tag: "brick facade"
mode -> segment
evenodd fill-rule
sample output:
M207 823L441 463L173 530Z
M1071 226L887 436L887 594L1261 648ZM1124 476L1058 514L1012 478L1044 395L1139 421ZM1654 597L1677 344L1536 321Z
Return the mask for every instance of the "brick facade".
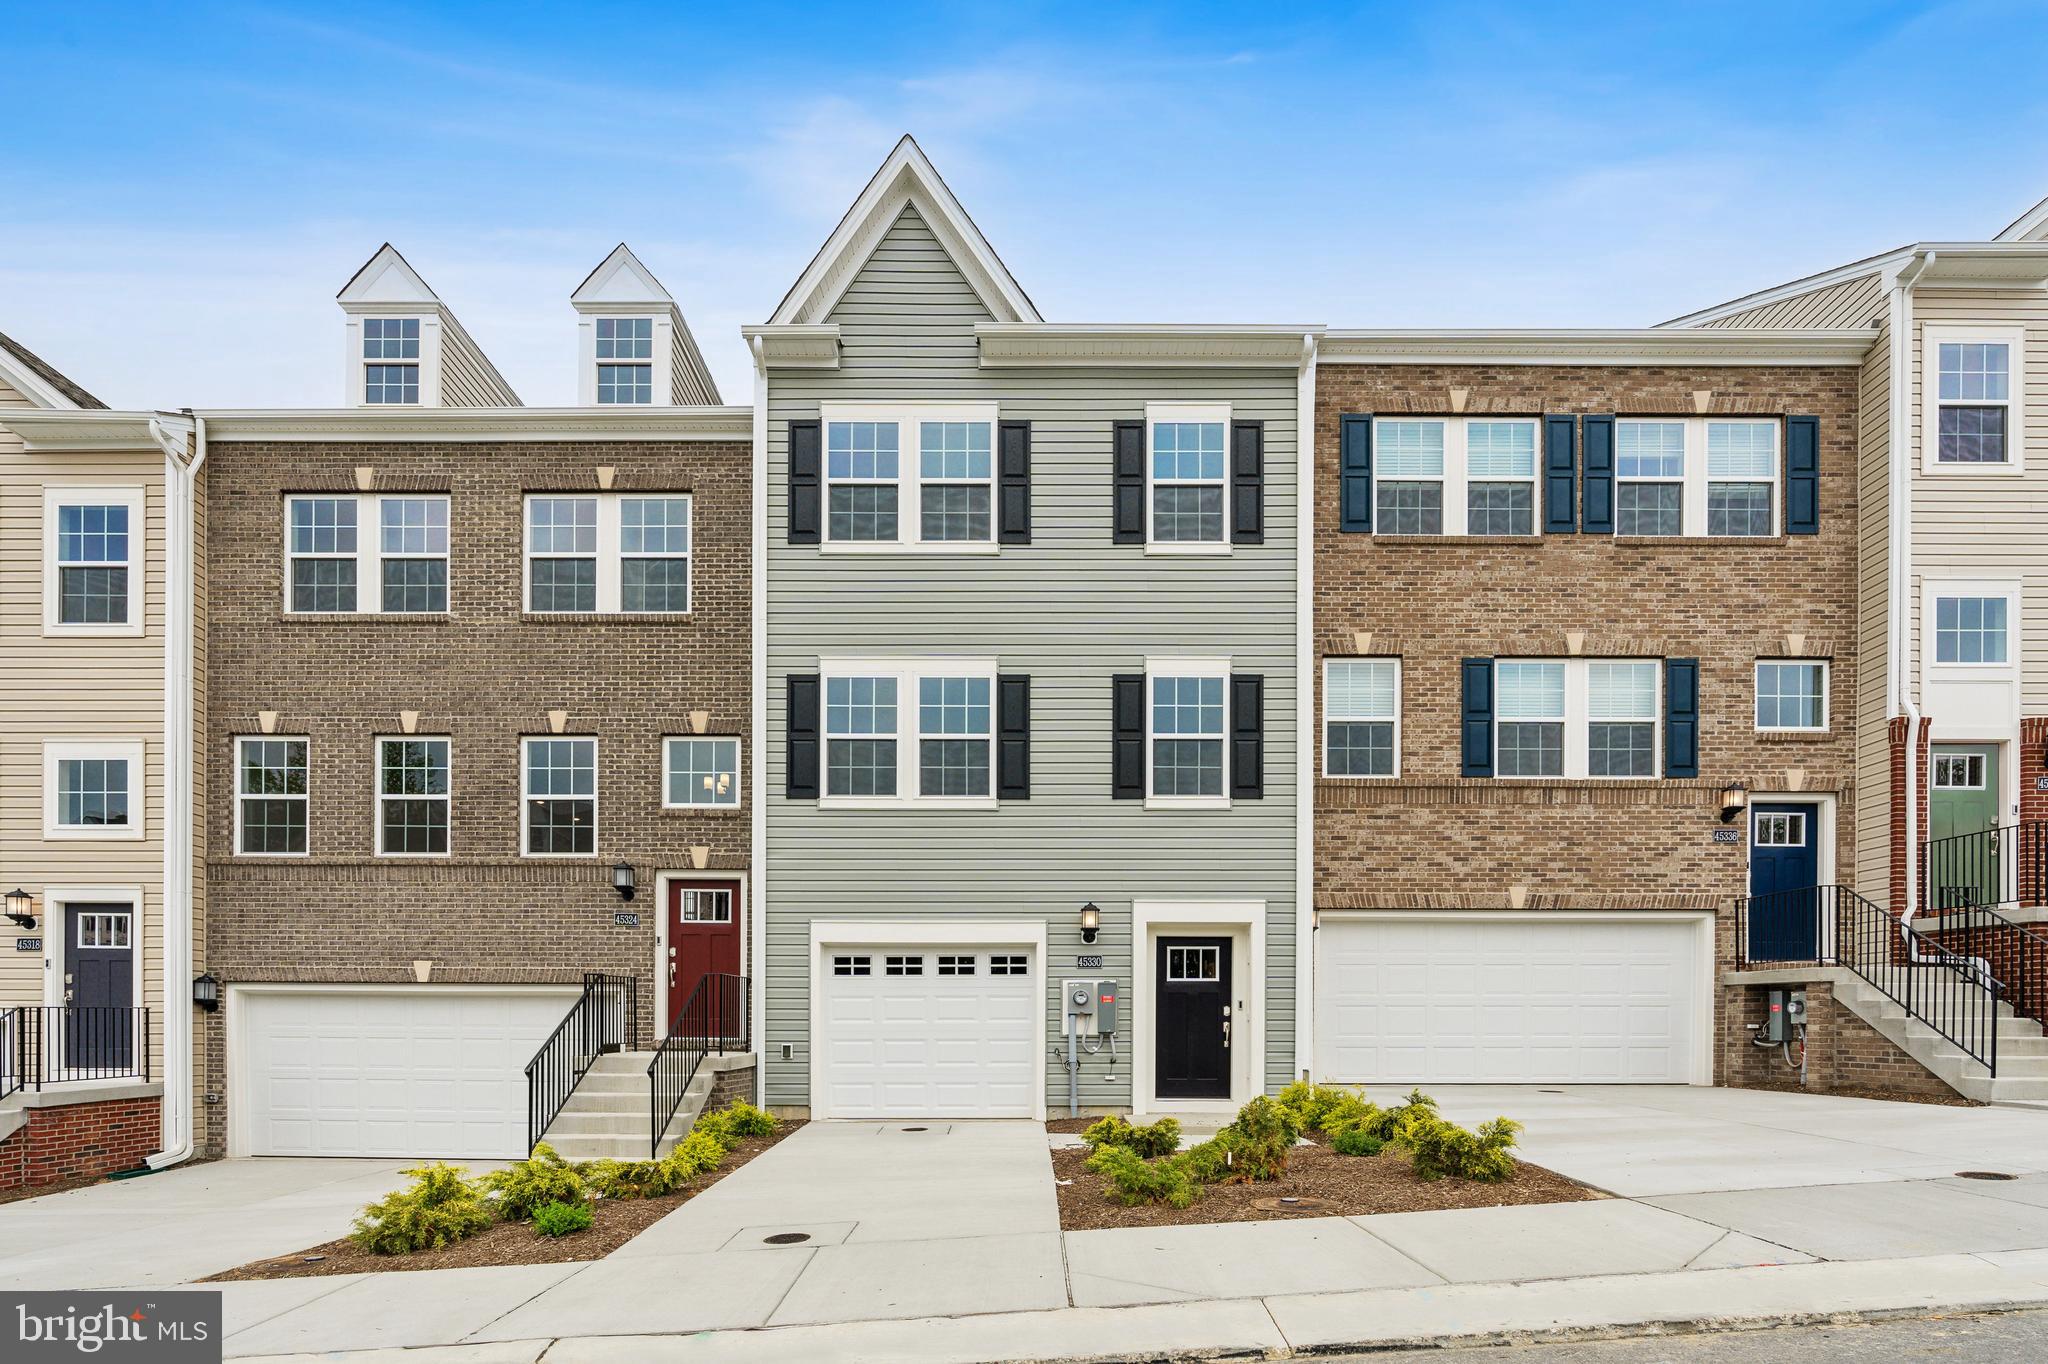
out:
M138 1168L160 1145L162 1099L154 1095L26 1108L23 1125L0 1142L0 1193Z
M652 1027L659 872L693 871L692 849L705 849L707 870L740 873L748 869L750 562L750 447L745 441L421 442L214 442L210 455L210 620L207 965L226 982L415 982L415 961L430 961L433 983L562 984L595 969L640 977L642 1036ZM656 616L529 616L522 610L524 497L530 492L596 493L607 476L613 490L692 495L691 612ZM438 617L287 615L282 502L290 493L356 493L361 469L376 493L445 492L451 500L450 612ZM536 859L520 856L520 738L551 733L550 711L566 711L562 734L597 738L598 831L594 858ZM418 711L416 733L451 738L450 857L374 857L375 738L401 734L400 711ZM261 732L263 712L276 712L274 733L310 739L309 856L288 858L235 855L233 740ZM707 735L741 736L741 804L713 812L662 809L662 738L692 733L691 713L702 711ZM639 927L616 926L611 866L622 859L637 870ZM219 1076L226 1008L210 1017L207 1052ZM210 1145L223 1141L225 1103L205 1105Z
M1805 989L1807 1002L1806 1090L1819 1093L1843 1091L1932 1099L1955 1099L1956 1092L1834 998L1832 983L1825 978L1776 987ZM1799 1071L1787 1062L1782 1048L1755 1046L1752 1026L1765 1019L1767 986L1727 985L1720 988L1719 1071L1722 1083L1740 1087L1789 1088L1800 1084Z

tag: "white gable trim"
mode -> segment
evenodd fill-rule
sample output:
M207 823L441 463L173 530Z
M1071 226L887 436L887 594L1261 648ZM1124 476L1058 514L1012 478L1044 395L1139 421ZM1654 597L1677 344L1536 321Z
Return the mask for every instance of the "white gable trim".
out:
M633 307L642 310L673 306L673 298L623 241L585 280L572 294L571 301L580 311L598 310L616 307Z
M77 409L78 405L62 392L18 359L4 346L0 346L0 383L4 383L39 408L54 409Z
M440 305L438 296L397 250L387 242L363 265L337 295L337 299L345 308L399 306L423 309Z
M769 319L769 325L819 322L826 318L907 205L914 206L996 321L1041 321L1035 307L912 138L906 135L895 147Z
M2048 198L2044 198L2001 231L1993 240L2002 242L2026 242L2048 240Z

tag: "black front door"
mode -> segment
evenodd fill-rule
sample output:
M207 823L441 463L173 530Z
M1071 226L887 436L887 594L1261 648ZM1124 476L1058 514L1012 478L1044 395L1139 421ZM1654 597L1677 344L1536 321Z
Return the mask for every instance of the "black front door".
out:
M1157 943L1156 979L1157 983L1155 1087L1158 1098L1228 1099L1231 1094L1231 940L1227 938L1175 938L1160 938Z
M1818 960L1821 940L1818 848L1819 808L1812 803L1758 803L1751 808L1750 877L1747 959L1752 962L1802 962Z
M66 908L64 1050L66 1068L89 1075L96 1072L127 1070L134 1055L134 912L127 904L73 904Z

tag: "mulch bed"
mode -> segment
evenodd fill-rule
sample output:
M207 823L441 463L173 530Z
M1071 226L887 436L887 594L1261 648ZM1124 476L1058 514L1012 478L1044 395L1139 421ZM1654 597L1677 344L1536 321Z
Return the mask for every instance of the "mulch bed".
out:
M359 1249L344 1237L287 1256L256 1261L206 1278L202 1283L364 1273L584 1261L602 1258L785 1138L804 1123L784 1118L773 1136L743 1139L716 1170L699 1177L684 1191L662 1197L632 1200L606 1199L593 1203L594 1224L587 1230L558 1238L543 1237L528 1223L499 1223L476 1235L448 1246L401 1255L374 1255Z
M1212 1223L1420 1211L1593 1200L1607 1196L1541 1167L1522 1162L1511 1179L1494 1185L1453 1178L1425 1181L1415 1175L1406 1156L1392 1147L1377 1157L1342 1157L1322 1144L1294 1146L1284 1176L1274 1182L1206 1185L1200 1198L1186 1210L1161 1204L1127 1207L1105 1196L1103 1178L1085 1168L1086 1149L1075 1147L1051 1152L1063 1229L1072 1230ZM1261 1203L1288 1197L1318 1200L1301 1205L1257 1206Z

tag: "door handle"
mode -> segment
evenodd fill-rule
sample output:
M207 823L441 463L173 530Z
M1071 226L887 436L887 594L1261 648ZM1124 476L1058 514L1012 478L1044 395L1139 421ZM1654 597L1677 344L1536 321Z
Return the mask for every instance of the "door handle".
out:
M1231 1019L1226 1015L1222 1021L1222 1032L1223 1044L1226 1049L1230 1046L1231 1026Z

